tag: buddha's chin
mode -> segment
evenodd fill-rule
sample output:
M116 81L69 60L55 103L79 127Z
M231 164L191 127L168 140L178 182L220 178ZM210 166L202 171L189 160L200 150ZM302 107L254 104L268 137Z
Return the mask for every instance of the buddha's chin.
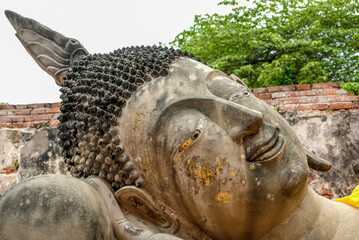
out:
M307 186L308 170L307 166L301 165L296 165L296 166L289 168L286 169L282 174L286 175L287 177L286 176L287 181L283 181L281 185L281 189L282 189L284 193L286 193L287 197L299 196L297 195L299 194L305 190Z

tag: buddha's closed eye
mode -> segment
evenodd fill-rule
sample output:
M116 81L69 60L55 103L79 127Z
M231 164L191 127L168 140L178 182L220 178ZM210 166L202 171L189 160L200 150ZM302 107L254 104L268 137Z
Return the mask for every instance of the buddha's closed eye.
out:
M191 135L192 136L189 136L187 140L183 142L176 151L173 157L174 158L177 156L187 148L191 145L195 143L199 138L204 129L206 121L205 119L200 119L198 124L196 128Z
M228 100L230 101L234 101L243 97L246 96L250 95L250 92L247 90L242 90L240 91L235 93L230 96Z

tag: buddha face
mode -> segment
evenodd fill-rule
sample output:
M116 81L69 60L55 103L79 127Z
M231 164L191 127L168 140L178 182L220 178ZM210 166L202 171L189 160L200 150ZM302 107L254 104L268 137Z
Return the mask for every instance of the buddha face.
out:
M173 210L180 217L186 219L212 237L220 239L258 238L285 219L300 204L306 193L306 182L308 171L305 152L298 139L286 121L268 105L252 95L246 86L235 81L223 73L188 58L179 58L171 66L168 76L156 79L137 90L128 102L119 121L121 137L126 144L126 151L144 181L141 187L147 190L154 198Z

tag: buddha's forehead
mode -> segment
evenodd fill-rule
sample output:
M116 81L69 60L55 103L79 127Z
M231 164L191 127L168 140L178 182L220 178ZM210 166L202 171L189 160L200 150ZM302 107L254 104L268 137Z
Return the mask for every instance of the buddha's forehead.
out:
M189 58L183 57L181 57L171 64L170 70L169 72L171 73L168 77L174 80L179 79L177 80L182 80L186 79L187 81L192 82L199 80L203 80L213 69L199 62Z
M160 115L164 109L175 102L185 99L193 98L195 102L196 98L208 97L210 95L206 83L207 77L215 70L203 64L188 58L179 58L170 66L169 73L166 77L162 77L154 80L142 86L132 95L128 102L124 112L130 115L139 114L145 116L152 115L152 120L156 115Z

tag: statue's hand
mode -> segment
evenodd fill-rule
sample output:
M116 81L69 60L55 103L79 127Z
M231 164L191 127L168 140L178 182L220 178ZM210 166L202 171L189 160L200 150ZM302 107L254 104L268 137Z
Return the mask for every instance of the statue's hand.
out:
M114 193L110 185L101 178L96 176L91 176L86 179L86 182L96 189L96 190L102 198L110 216L115 236L119 239L123 240L132 239L130 240L139 239L166 240L170 240L181 239L167 234L155 233L147 228L136 226L136 224L131 222L126 218L118 204L115 198Z

